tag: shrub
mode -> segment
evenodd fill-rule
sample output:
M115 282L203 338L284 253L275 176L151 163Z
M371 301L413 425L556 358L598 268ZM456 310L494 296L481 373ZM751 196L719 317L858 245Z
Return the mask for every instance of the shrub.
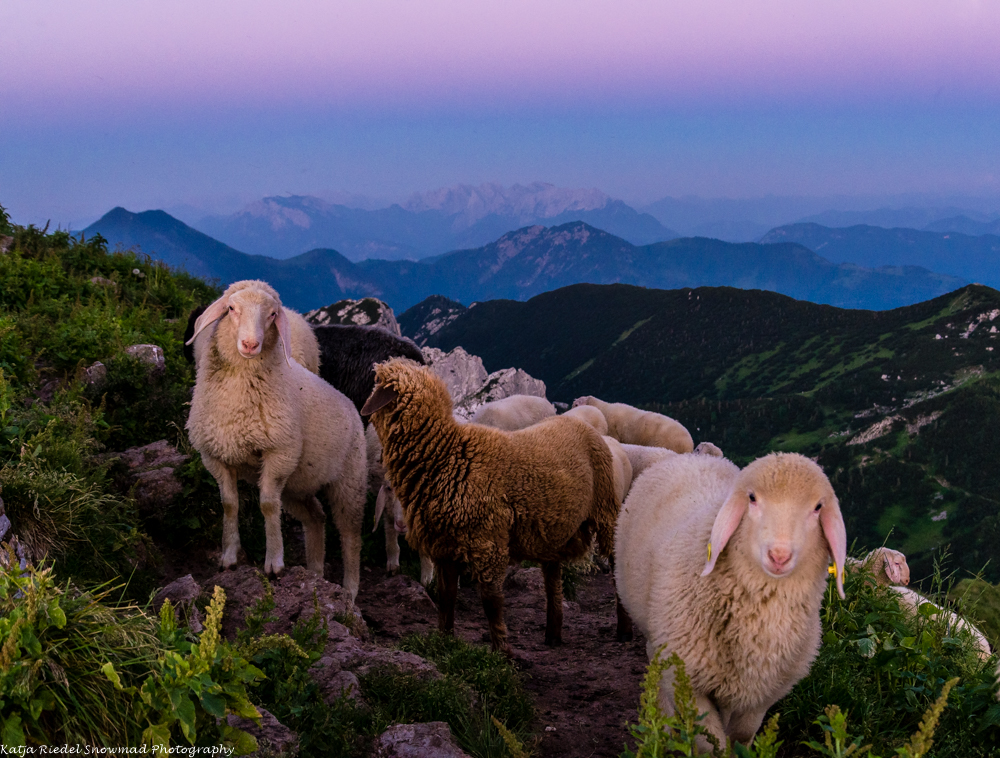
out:
M110 587L98 593L77 591L71 584L57 586L50 567L32 568L21 574L10 552L0 570L0 738L7 747L55 744L113 746L149 744L167 745L183 740L191 744L228 744L243 754L256 746L250 736L229 727L223 717L231 712L247 716L257 715L247 699L246 688L261 674L218 637L225 596L216 594L201 638L193 642L187 631L177 628L169 603L158 620L131 604L115 606L109 603Z

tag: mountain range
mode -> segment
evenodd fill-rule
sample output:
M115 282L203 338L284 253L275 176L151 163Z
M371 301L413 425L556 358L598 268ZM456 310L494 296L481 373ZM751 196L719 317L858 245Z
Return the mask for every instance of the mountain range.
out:
M992 582L1000 580L1000 471L995 462L1000 450L1000 292L977 284L915 305L879 312L841 309L792 299L781 294L721 287L684 288L666 291L629 286L580 284L541 294L525 302L491 301L466 309L438 298L418 305L398 318L404 334L446 351L458 346L481 357L488 371L515 365L546 382L548 398L568 402L584 394L659 410L685 423L697 441L712 441L739 464L772 451L794 451L818 458L838 491L850 537L861 551L886 544L905 553L916 578L928 575L942 546L951 543L951 567L985 572Z
M501 298L523 300L543 292L579 282L604 283L624 282L649 287L668 289L693 286L729 286L777 291L799 299L848 307L882 309L925 300L961 286L963 280L911 266L868 268L852 264L835 264L798 244L735 244L704 238L687 238L639 246L577 220L557 227L531 226L508 233L480 248L456 251L417 262L370 259L354 263L331 249L316 249L286 260L244 254L183 224L160 210L134 214L118 207L85 230L85 234L99 233L113 244L141 247L142 251L173 266L183 267L194 274L226 282L246 278L263 278L274 284L288 305L302 310L320 307L345 297L376 296L401 311L435 293L464 303Z
M307 196L268 197L232 215L207 217L194 224L201 231L239 250L284 259L315 248L333 248L352 261L374 258L391 260L408 259L415 260L459 249L480 247L512 230L533 225L557 226L572 221L583 221L639 245L681 236L651 217L597 190L570 190L543 183L505 187L498 184L465 185L412 195L405 203L376 210L354 208Z
M951 231L934 231L861 225L844 228L829 228L811 222L774 228L759 240L765 244L782 242L799 244L832 261L865 266L889 266L914 265L995 287L1000 287L1000 236L990 234L978 236L972 236Z

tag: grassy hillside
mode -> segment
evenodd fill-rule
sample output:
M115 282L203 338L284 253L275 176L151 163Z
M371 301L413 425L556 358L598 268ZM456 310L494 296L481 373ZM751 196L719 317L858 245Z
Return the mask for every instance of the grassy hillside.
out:
M539 296L525 303L498 301L477 304L431 337L428 344L446 349L459 345L483 358L488 371L513 364L546 381L551 398L568 402L584 393L668 412L689 426L696 440L712 440L738 462L775 450L799 451L821 459L841 496L850 536L866 549L887 542L910 555L917 576L928 574L937 551L950 543L953 565L1000 581L1000 500L995 462L1000 453L1000 292L974 285L920 304L883 312L845 310L799 301L769 292L713 288L660 291L625 286L578 285Z

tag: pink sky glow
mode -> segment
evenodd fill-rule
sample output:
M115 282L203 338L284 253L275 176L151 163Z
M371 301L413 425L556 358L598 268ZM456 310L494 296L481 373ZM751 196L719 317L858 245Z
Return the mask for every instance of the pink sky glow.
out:
M863 103L880 98L916 102L957 98L1000 99L1000 3L957 0L945 3L916 0L805 2L801 0L708 0L701 2L576 2L562 0L478 2L380 0L321 2L58 2L37 0L0 6L0 27L10 30L0 51L0 91L26 104L46 100L48 109L84 102L162 104L209 102L242 105L294 102L366 110L445 105L497 108L598 104L644 108L673 103L715 107L753 103Z
M9 0L0 4L0 203L27 222L91 220L118 204L137 210L191 203L216 210L276 193L318 194L327 189L399 199L414 191L461 183L546 181L569 187L596 187L622 199L649 202L667 195L758 197L765 194L872 195L948 192L1000 196L1000 2L993 0L208 0Z

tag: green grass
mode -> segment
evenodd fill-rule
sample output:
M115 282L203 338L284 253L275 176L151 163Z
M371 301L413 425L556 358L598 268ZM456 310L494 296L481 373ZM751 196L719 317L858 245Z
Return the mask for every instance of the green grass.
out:
M823 644L808 676L770 710L781 713L779 736L789 745L816 737L813 724L819 704L834 704L849 714L854 730L880 755L888 754L918 728L922 715L933 703L945 681L959 677L936 733L936 758L974 758L978 756L1000 756L1000 707L995 698L997 657L981 662L969 638L951 636L943 617L930 615L912 615L901 608L895 594L873 583L863 571L848 573L844 602L829 591L822 612ZM929 595L936 602L947 607L947 593L939 573Z

